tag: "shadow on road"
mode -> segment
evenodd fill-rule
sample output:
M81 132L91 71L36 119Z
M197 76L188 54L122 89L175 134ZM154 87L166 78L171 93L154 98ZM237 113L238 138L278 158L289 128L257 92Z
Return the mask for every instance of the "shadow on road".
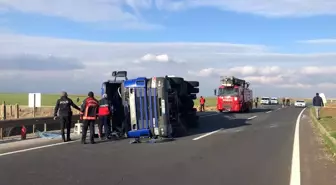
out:
M251 110L250 113L256 113L265 112L273 110L274 109L268 108L255 108Z
M200 124L199 128L190 130L188 136L203 134L217 130L222 129L228 129L246 126L252 125L246 122L249 120L244 118L237 118L233 115L227 114L219 114L214 116L204 117L205 118L200 117L200 121L199 119ZM214 110L212 113L216 113Z

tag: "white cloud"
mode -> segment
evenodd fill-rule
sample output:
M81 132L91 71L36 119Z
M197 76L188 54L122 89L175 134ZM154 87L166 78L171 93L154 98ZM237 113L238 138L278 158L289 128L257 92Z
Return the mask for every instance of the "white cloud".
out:
M11 12L18 11L24 13L31 13L64 18L77 22L88 23L109 23L103 25L113 25L113 27L119 27L135 29L159 29L163 26L150 23L144 18L143 13L155 9L159 10L174 11L203 7L211 7L222 10L255 14L270 17L297 16L329 15L336 15L336 1L326 0L241 0L176 0L172 1L168 0L71 0L59 0L55 1L43 0L0 0L0 12Z
M308 40L298 41L299 43L314 44L336 44L336 39L311 39L313 40Z
M143 63L150 62L165 63L174 62L174 61L171 57L166 54L157 55L151 54L147 54L142 57L141 58L140 60L136 60L135 63Z
M316 87L329 90L336 82L332 75L336 72L336 66L333 66L336 53L295 54L277 53L272 53L267 46L224 43L112 43L38 37L10 34L0 34L0 64L6 68L0 68L0 83L3 91L30 91L53 92L64 90L81 93L91 90L98 91L102 82L110 78L113 70L128 70L130 77L144 76L148 77L170 75L182 76L190 80L199 80L201 84L201 94L212 94L212 90L219 85L219 76L232 75L245 78L251 82L251 87L256 89L257 93L263 93L267 90L274 93L297 92L298 96L302 94L302 89L306 89L305 93L310 93ZM265 86L271 89L258 89L258 85Z
M200 0L198 1L189 1L191 5L188 6L197 6L195 7L206 6L217 7L223 10L228 10L245 13L250 13L270 17L298 16L329 15L335 15L336 3L335 1L327 0L271 0L233 0Z
M161 26L145 22L137 12L138 8L142 9L150 7L151 4L150 1L144 0L135 1L131 0L71 0L73 1L65 0L50 1L48 0L31 0L27 1L23 0L0 0L0 9L4 12L15 11L19 11L25 13L35 13L47 16L51 16L65 18L73 21L85 23L107 23L116 22L119 27L141 29L152 29L161 28Z

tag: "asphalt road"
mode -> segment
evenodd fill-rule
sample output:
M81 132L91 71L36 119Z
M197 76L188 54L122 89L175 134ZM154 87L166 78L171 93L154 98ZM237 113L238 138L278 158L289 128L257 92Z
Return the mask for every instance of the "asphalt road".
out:
M297 117L302 109L294 108L282 108L273 105L270 110L266 109L256 110L250 113L235 114L208 112L200 113L201 127L186 137L179 138L172 142L149 144L129 144L128 140L98 143L94 145L82 145L77 142L7 155L0 156L0 183L6 185L73 185L77 184L84 185L98 184L103 185L127 185L131 184L144 185L172 185L185 185L189 184L198 185L210 184L215 185L289 185L295 124Z

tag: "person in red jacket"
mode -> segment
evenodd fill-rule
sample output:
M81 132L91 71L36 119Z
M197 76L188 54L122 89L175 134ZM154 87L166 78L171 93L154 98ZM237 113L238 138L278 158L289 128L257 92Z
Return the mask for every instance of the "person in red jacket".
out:
M99 120L100 118L99 127L99 133L101 140L103 137L103 133L102 131L104 126L104 130L105 138L107 139L111 139L111 117L112 113L111 109L111 105L108 99L107 98L107 94L103 94L103 96L101 100L99 100Z
M94 132L95 122L98 116L99 106L99 105L98 101L94 98L94 93L89 91L88 96L83 102L81 106L81 112L83 112L82 118L84 123L83 122L83 127L81 143L84 144L86 144L85 139L86 141L86 136L88 128L89 126L90 128L90 140L91 144L94 144Z
M200 98L200 110L201 112L205 111L205 100L202 95Z

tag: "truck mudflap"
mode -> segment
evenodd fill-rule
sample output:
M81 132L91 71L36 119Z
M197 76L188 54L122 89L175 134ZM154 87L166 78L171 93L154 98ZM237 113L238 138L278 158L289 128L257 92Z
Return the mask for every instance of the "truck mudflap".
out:
M133 89L133 93L130 93L130 107L135 114L135 118L131 124L131 129L128 133L128 137L133 138L147 137L150 138L159 134L158 116L158 112L157 89L155 88L138 87Z

